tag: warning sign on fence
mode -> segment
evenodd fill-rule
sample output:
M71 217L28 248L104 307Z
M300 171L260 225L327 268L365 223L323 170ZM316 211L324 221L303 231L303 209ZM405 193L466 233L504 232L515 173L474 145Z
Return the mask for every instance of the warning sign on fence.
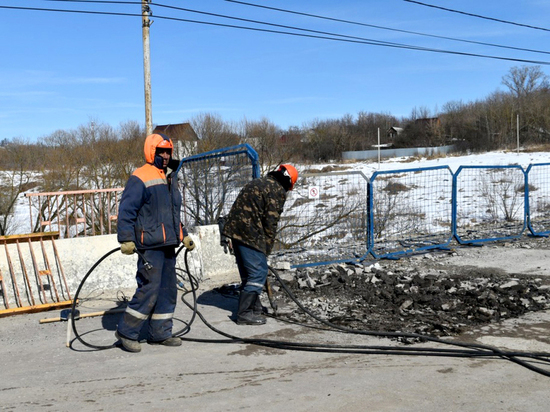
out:
M308 191L309 195L309 199L318 199L319 197L319 188L316 186L311 186Z

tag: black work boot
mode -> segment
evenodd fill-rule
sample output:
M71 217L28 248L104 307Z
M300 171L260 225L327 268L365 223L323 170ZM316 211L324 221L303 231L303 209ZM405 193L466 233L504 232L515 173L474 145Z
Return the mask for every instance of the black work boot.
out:
M260 295L256 295L256 299L253 306L253 311L254 315L259 316L267 313L267 308L263 307L263 306L260 299Z
M265 318L260 316L255 315L253 310L257 296L259 296L255 293L241 291L239 298L239 305L237 315L237 324L242 325L261 325L266 323Z

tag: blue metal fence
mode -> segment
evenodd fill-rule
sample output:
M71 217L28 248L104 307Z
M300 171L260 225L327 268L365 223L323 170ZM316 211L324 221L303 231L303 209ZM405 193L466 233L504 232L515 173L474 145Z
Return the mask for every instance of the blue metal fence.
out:
M313 173L301 173L298 181L293 190L288 193L284 211L280 221L275 251L284 251L285 257L302 266L351 259L362 260L368 253L368 206L367 197L368 179L361 171L349 171L347 172Z
M331 235L331 245L327 248L326 241L303 239L299 254L294 247L284 253L284 259L290 259L294 267L310 266L338 262L360 262L371 256L375 258L395 258L432 249L448 249L453 241L463 244L477 244L493 241L515 239L525 235L546 236L550 233L550 163L531 165L525 170L519 165L501 166L462 166L454 174L447 166L375 172L367 182L366 254L361 256L359 245L364 239L363 233L358 236L353 232L339 231L339 236ZM351 204L361 214L365 209L358 206L364 197L360 191L339 188L346 194L340 199L341 204L331 204L329 210ZM324 175L325 185L330 186L341 182L341 173ZM340 226L358 227L356 218L353 222L340 222ZM294 204L290 203L286 212L288 216L299 216L293 212ZM329 232L318 228L320 234ZM354 241L349 240L349 235L354 236ZM315 246L322 246L321 251Z
M526 175L521 166L512 165L510 166L461 166L453 176L453 233L459 243L464 244L473 244L483 242L517 238L522 235L526 227Z
M242 186L252 179L260 176L259 158L255 150L248 143L235 146L219 149L182 159L176 172L179 173L179 183L183 198L182 222L189 228L199 225L217 224L218 218L227 214Z
M453 240L461 244L475 244L499 240L514 239L524 235L547 236L550 232L550 163L530 165L525 171L520 165L500 166L462 166L454 173L446 166L375 172L369 179L361 171L346 171L322 173L300 169L300 178L293 191L289 193L280 223L273 259L283 257L295 267L310 266L338 262L360 262L369 258L398 258L405 255L435 249L448 249ZM184 195L184 222L190 226L216 223L219 216L226 215L243 184L260 175L258 156L252 147L246 144L201 154L182 160L180 165L182 188Z
M369 189L369 250L375 258L398 256L435 248L445 248L451 241L453 236L452 229L452 173L449 167L445 166L436 167L374 172L370 180Z
M531 233L536 236L546 236L550 234L550 163L544 163L540 164L531 164L526 170L526 206L527 224Z

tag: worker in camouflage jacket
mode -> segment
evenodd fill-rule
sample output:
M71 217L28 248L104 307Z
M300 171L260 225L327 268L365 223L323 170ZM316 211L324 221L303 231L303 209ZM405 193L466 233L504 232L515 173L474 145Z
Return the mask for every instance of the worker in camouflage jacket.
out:
M237 324L256 325L265 324L266 320L262 315L262 307L259 297L266 281L268 272L267 257L271 252L274 245L279 220L286 200L287 192L293 189L298 177L298 173L295 167L289 164L283 164L278 169L271 172L262 178L254 179L243 187L235 201L227 217L221 234L230 239L241 279L241 284L238 309L236 319Z

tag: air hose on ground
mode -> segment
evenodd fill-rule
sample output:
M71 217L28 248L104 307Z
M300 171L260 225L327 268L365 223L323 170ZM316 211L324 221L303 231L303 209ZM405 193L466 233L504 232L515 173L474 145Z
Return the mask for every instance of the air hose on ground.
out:
M533 363L550 364L550 353L538 352L505 351L491 346L446 340L426 335L411 333L360 330L343 327L327 321L317 316L302 305L280 277L275 269L269 268L291 300L303 311L318 322L326 326L332 331L378 337L414 339L458 347L461 349L449 348L402 347L396 346L366 345L343 345L293 342L265 339L258 339L244 338L229 334L216 328L207 321L197 308L197 300L196 291L198 287L198 282L190 273L188 262L188 250L186 249L184 258L185 266L191 288L183 293L182 298L183 303L192 310L192 316L183 329L173 334L184 340L207 343L243 343L252 344L280 349L317 352L361 354L456 357L473 358L499 358L508 360L535 372L550 377L550 371L534 365ZM113 348L116 343L109 345L93 345L85 341L78 333L74 320L76 305L80 291L88 278L101 262L120 248L115 248L103 256L91 267L82 280L75 294L71 314L73 331L77 340L88 347L99 350ZM197 315L208 328L227 339L207 339L184 337L189 331ZM184 296L191 292L193 296L193 305L186 301ZM183 246L177 251L176 256L181 252Z
M95 262L82 279L74 295L70 315L73 333L75 334L76 339L89 348L100 350L109 349L116 346L116 342L108 345L100 345L92 344L84 340L77 330L75 321L77 312L76 307L79 300L80 293L88 278L99 265L108 257L112 254L120 250L120 246L108 252ZM197 283L192 283L192 288L195 304L195 308L191 319L183 329L176 334L182 334L187 332L195 318L196 312L196 295ZM148 269L152 266L144 258L142 254L137 249L133 250L144 260L144 266ZM189 271L187 259L187 253L190 251L186 249L185 258L186 269ZM176 253L176 258L184 247L184 246L181 246ZM189 279L193 279L191 275Z

